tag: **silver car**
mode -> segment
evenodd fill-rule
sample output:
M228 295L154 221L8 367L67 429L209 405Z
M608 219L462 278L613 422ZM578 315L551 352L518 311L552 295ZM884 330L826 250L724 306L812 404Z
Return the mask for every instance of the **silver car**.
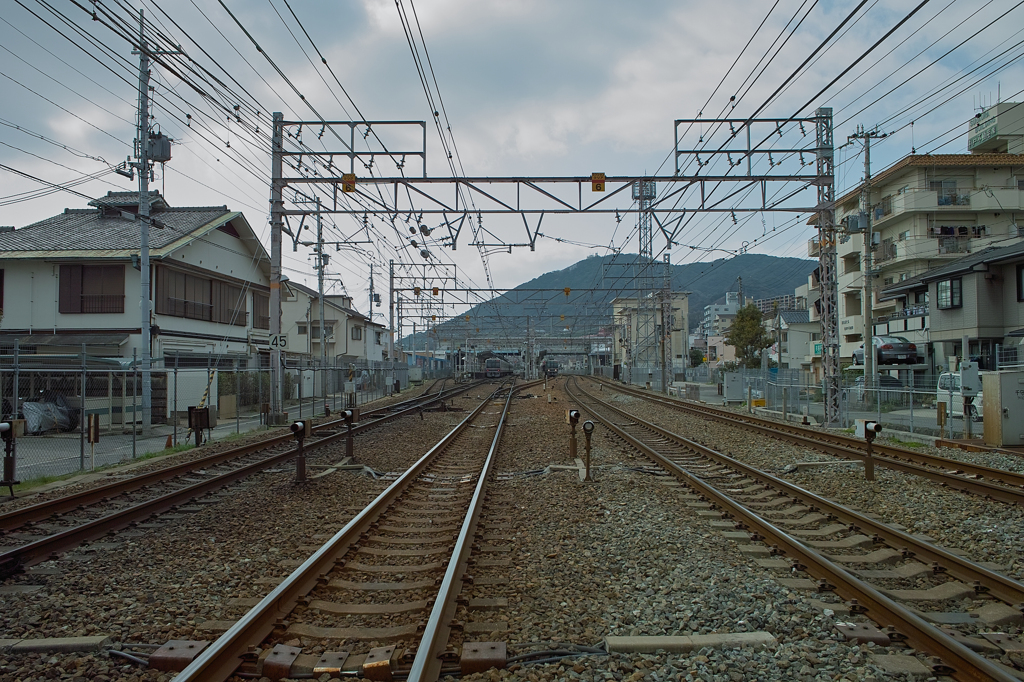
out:
M897 336L873 336L872 341L875 352L876 363L880 365L887 364L918 364L917 346L905 338ZM854 365L864 364L864 345L862 345L852 353L852 361Z

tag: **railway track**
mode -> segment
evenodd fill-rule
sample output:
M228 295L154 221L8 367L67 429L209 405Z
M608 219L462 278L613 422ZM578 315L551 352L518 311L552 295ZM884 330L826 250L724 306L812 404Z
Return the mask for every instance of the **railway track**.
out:
M875 441L872 447L872 458L874 465L930 479L955 489L1008 503L1024 506L1024 474L970 463ZM844 459L864 461L868 456L865 440L830 432L738 413L701 404L652 394L648 392L629 388L612 382L601 381L617 391L661 405L747 430Z
M932 671L962 680L1016 680L1024 673L995 659L1024 647L1018 638L996 630L1019 627L1022 619L1019 606L1024 600L1024 585L942 548L817 495L634 416L567 382L566 391L613 434L645 455L696 493L689 503L731 517L740 534L735 539L763 543L763 565L810 578L797 578L792 587L835 594L843 600L822 605L857 622L840 628L849 639L886 644L900 640L941 660ZM966 600L973 605L969 612L959 608ZM884 630L864 621L870 619Z
M294 438L289 432L196 459L0 514L0 579L5 579L18 571L66 552L82 544L156 515L163 513L295 457ZM479 386L471 384L433 394L389 414L352 426L353 434L361 433L400 417L414 413L423 407ZM312 437L305 442L306 453L338 443L349 435L343 418L314 426Z
M504 663L504 646L466 643L474 628L462 627L451 643L452 626L464 580L475 580L475 585L501 584L475 574L472 579L467 573L472 553L474 571L505 565L502 560L487 559L509 549L500 545L475 546L478 530L501 521L500 513L489 508L488 485L496 453L514 393L511 382L490 397L402 475L180 673L176 680L223 680L238 672L278 679L307 671L315 678L326 672L335 677L360 674L371 679L390 679L399 672L409 680L436 680L444 672L471 672ZM305 637L319 643L308 652L282 642ZM264 647L259 658L249 653L257 646ZM501 537L493 534L486 538L493 543Z

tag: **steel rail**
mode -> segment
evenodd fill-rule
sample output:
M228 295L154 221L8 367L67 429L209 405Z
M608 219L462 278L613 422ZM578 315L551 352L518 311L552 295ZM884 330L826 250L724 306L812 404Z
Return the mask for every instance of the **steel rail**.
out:
M971 463L880 443L873 443L873 459L876 465L936 480L954 488L1014 504L1024 505L1024 474ZM720 409L676 399L651 395L644 392L610 384L623 393L681 410L707 416L726 423L759 432L794 444L812 448L838 457L864 459L866 455L863 441L852 437L819 431L793 424L783 423L748 415L739 415ZM977 479L966 478L949 471L980 477Z
M778 489L813 508L819 509L853 526L855 530L867 532L896 548L909 549L918 557L947 567L948 574L969 583L977 582L994 597L1012 605L1024 603L1024 584L1001 575L957 555L925 542L796 485L640 418L597 398L580 387L578 390L592 400L628 419L674 442L702 455L738 470L749 476Z
M807 573L824 580L844 599L856 599L875 622L883 626L890 626L903 635L912 647L937 656L952 669L952 676L960 680L1014 682L1017 678L953 639L942 631L810 548L664 456L612 423L601 418L592 408L580 405L605 424L607 428L664 467L684 483L712 500L729 514L747 526L755 529L773 544L798 560ZM617 413L622 411L592 397L592 399ZM761 477L772 478L761 471ZM621 413L633 420L637 418Z
M457 609L456 600L462 591L462 579L468 568L468 561L483 505L485 493L514 393L531 384L525 384L518 389L510 388L497 428L477 482L467 515L463 523L449 563L420 642L417 647L416 654L407 678L408 682L433 682L440 677L442 661L438 655L445 650L451 631L451 624Z
M213 642L175 678L176 682L210 682L214 680L225 680L234 674L248 648L260 644L273 630L275 623L292 611L300 599L310 592L324 576L330 573L336 563L438 456L490 403L489 399L483 402L361 511L220 637Z
M18 570L47 560L89 541L127 527L139 520L159 514L184 503L295 457L295 450L290 450L260 460L214 477L131 506L123 508L93 520L0 553L0 580L8 577ZM307 454L314 450L331 445L347 437L347 431L342 431L315 441L306 441L305 450ZM415 407L353 428L353 433L367 430L415 409ZM270 439L275 443L291 440L294 436L290 435ZM324 431L328 425L338 426L338 422L331 422L321 426ZM268 441L264 441L257 446L266 447Z
M292 442L294 436L289 432L252 443L236 447L198 459L169 466L123 480L85 490L52 500L27 506L0 514L0 533L10 531L30 523L79 508L105 501L114 497L165 481L201 468L210 467L235 458L243 457L261 450ZM353 427L354 434L363 432L383 423L411 413L419 408L419 403L403 410ZM346 427L343 418L314 425L313 433ZM423 404L429 404L441 398L434 396ZM458 390L465 391L476 385L469 385ZM307 447L315 447L318 443L311 442ZM451 397L452 393L444 397Z

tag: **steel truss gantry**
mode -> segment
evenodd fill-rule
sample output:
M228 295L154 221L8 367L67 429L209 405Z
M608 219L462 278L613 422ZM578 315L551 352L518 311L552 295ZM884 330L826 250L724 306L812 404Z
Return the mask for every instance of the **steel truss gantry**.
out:
M814 214L820 240L821 311L827 423L838 413L838 323L836 315L833 136L831 108L819 108L812 117L753 119L676 119L675 174L662 176L601 176L600 186L593 176L426 177L426 144L423 122L392 122L417 128L415 141L423 147L406 144L406 151L389 151L377 135L389 122L337 121L285 121L282 114L274 113L271 170L271 333L280 333L281 236L287 217L310 215L311 209L285 205L285 189L298 186L321 189L327 197L320 208L321 214L381 217L393 221L403 216L429 217L447 231L446 246L456 249L464 222L476 220L476 231L484 215L520 215L527 239L519 244L474 242L477 247L535 247L544 215L607 215L649 217L672 248L686 218L696 213L732 213L782 212ZM336 138L342 143L340 150L316 150L289 142L298 149L285 149L285 140L298 140L303 128L316 131L321 146ZM375 160L390 157L400 173L390 178L375 174ZM423 177L403 176L406 156L422 157ZM634 187L662 187L661 194L644 201L633 200ZM729 172L701 173L706 165L720 166L722 158L728 161ZM687 133L695 128L701 133L700 144L686 145ZM813 205L799 199L812 187L818 192ZM347 158L350 173L340 173L334 158ZM715 134L728 136L725 144L711 148L710 141ZM803 142L807 135L805 125L815 127L813 141ZM359 135L367 142L367 151L355 150ZM806 171L805 154L814 159L814 172ZM273 368L280 364L279 351L272 351ZM768 159L768 173L753 172ZM395 318L393 300L390 320L393 338ZM272 411L279 410L279 397L273 398ZM343 127L348 136L338 135L333 128ZM775 135L787 145L775 148ZM370 145L371 136L381 143L375 148ZM285 176L285 165L297 174ZM583 186L592 184L586 200ZM792 144L796 127L801 137ZM271 390L279 392L279 382ZM653 276L649 291L654 292Z

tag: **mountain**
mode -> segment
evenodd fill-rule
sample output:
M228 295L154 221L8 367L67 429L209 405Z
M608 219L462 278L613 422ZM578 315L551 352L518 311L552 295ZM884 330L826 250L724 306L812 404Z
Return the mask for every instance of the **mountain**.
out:
M480 337L488 335L522 337L528 323L539 334L562 334L567 326L573 334L590 334L611 322L611 301L617 296L635 296L636 254L618 254L609 256L592 256L563 269L543 274L488 302L481 304L464 314L471 316L468 324L462 316L437 324L441 338L448 333L457 338L464 336ZM689 321L691 331L700 322L705 305L724 303L726 291L738 291L738 278L742 277L744 297L749 300L793 293L796 287L806 284L808 275L817 267L817 261L756 254L744 254L732 258L672 266L672 291L689 291ZM655 263L651 269L655 288L661 288L663 264ZM423 347L424 334L417 334L418 347ZM571 290L568 297L561 291L567 287ZM548 290L541 292L529 292L533 289Z

